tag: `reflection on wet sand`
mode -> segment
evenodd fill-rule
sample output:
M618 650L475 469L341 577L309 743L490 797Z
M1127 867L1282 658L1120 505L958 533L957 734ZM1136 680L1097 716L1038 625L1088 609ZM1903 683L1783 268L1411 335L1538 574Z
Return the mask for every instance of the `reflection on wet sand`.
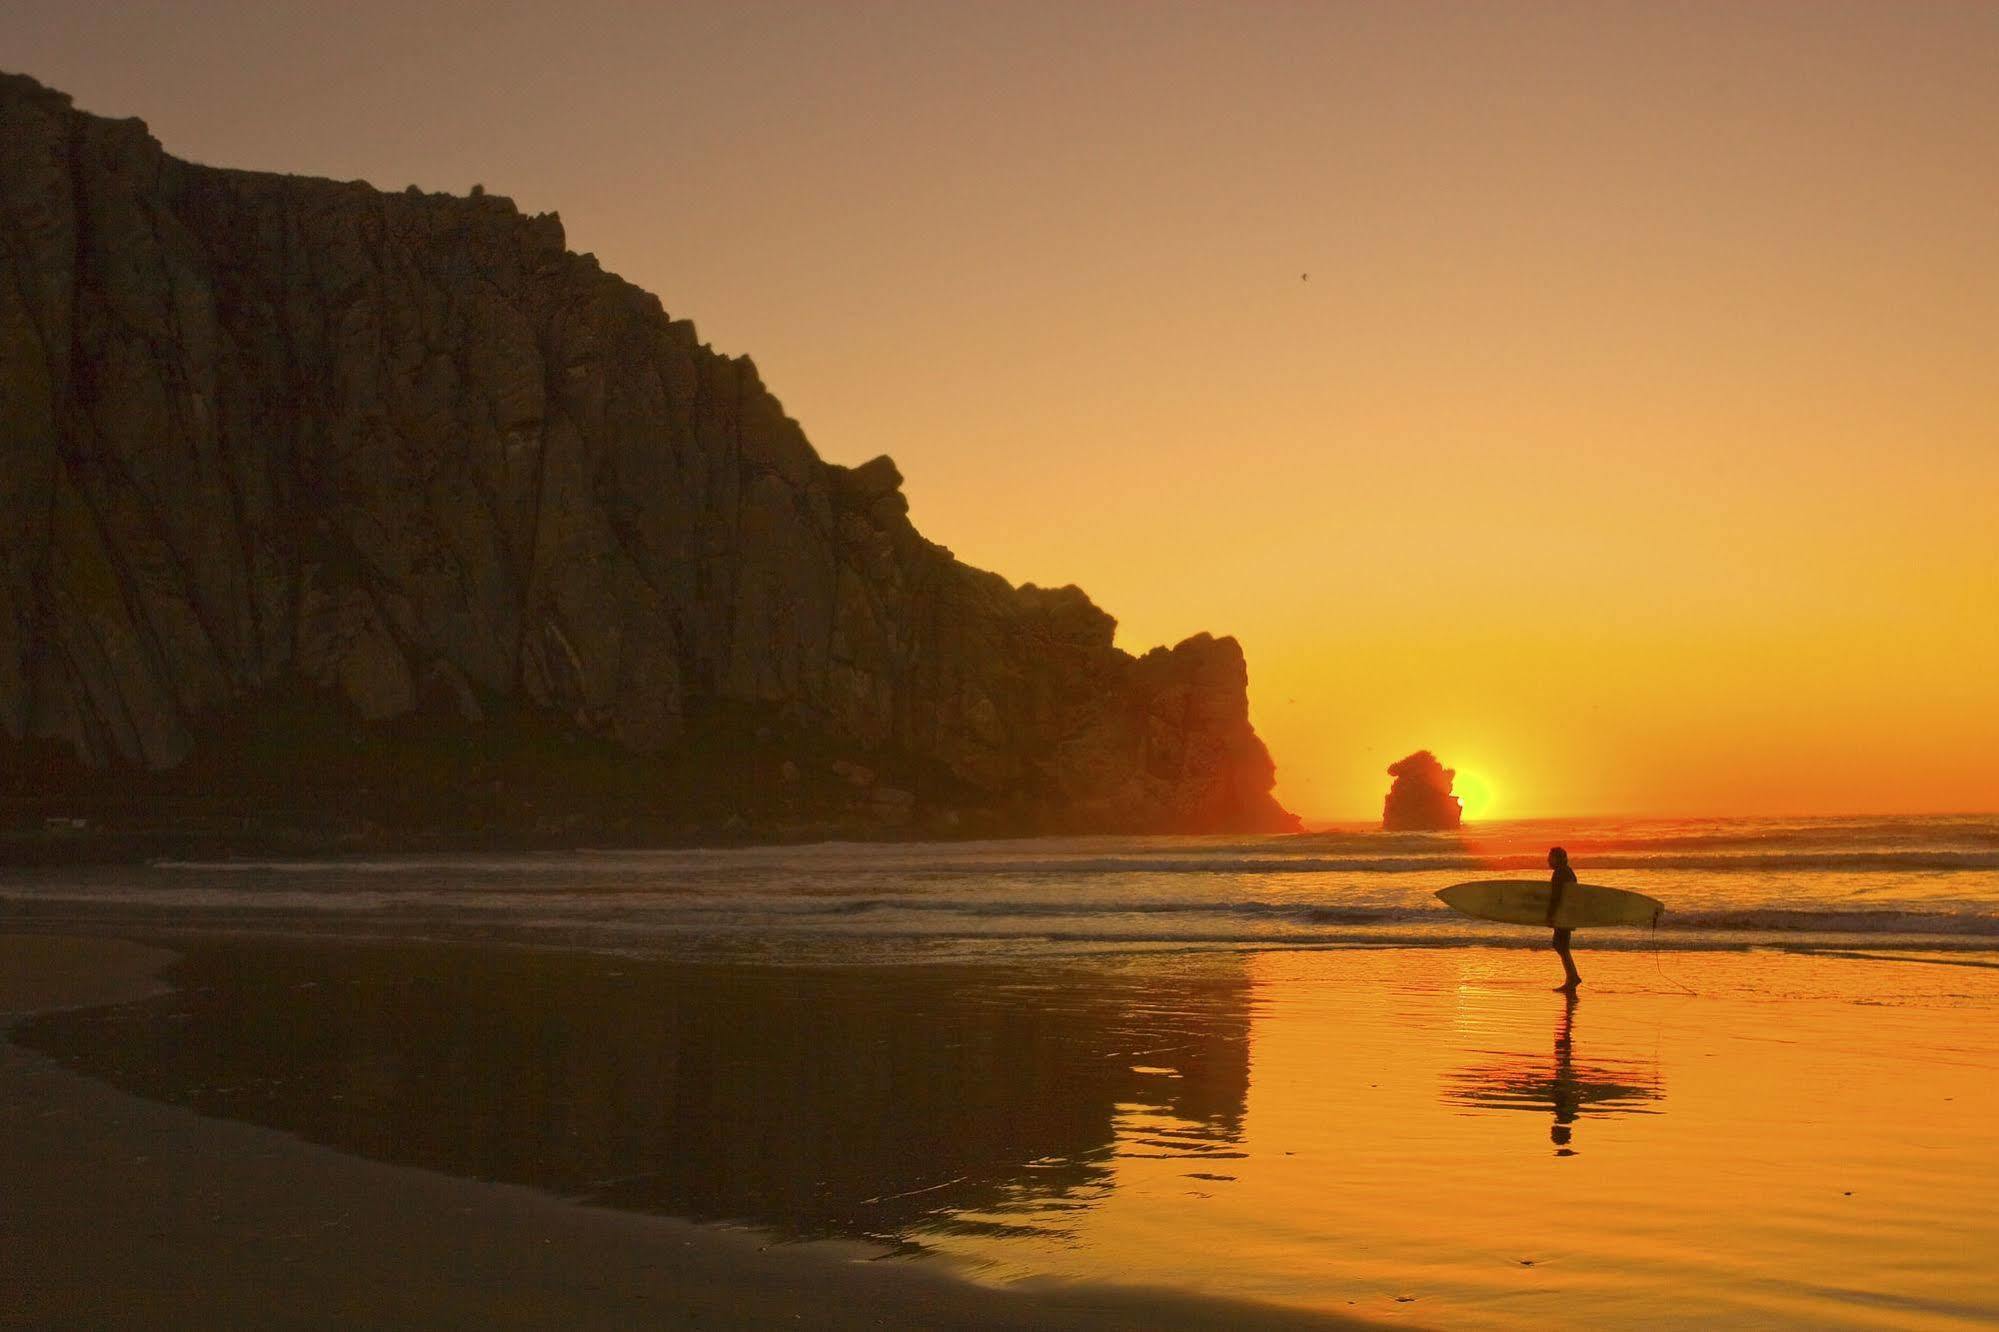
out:
M1552 1112L1550 1135L1557 1156L1575 1156L1574 1127L1585 1111L1600 1116L1658 1113L1652 1104L1665 1096L1658 1069L1627 1061L1580 1062L1574 1057L1578 997L1569 995L1555 1026L1552 1058L1517 1054L1459 1069L1445 1075L1444 1102L1482 1110Z
M534 1186L610 1206L764 1225L795 1236L848 1236L905 1244L944 1234L1061 1234L1065 1217L1101 1198L1134 1120L1150 1131L1126 1148L1202 1161L1239 1144L1248 1086L1249 986L1240 962L1221 958L1168 976L1107 968L706 966L588 955L437 947L241 943L193 950L171 975L178 991L124 1008L44 1016L20 1032L22 1040L127 1089L393 1162Z

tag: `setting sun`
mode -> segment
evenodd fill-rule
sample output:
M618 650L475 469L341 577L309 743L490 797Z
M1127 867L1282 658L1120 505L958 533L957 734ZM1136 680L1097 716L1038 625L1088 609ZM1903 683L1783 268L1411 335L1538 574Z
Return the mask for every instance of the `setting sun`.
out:
M1493 816L1498 799L1491 783L1480 773L1461 767L1457 767L1453 791L1460 801L1465 819L1474 821Z

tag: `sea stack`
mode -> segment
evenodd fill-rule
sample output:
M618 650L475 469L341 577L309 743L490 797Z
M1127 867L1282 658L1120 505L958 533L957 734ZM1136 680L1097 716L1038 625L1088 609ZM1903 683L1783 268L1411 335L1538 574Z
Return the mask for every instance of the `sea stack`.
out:
M1113 645L1115 621L1075 587L1025 587L962 563L911 525L898 468L885 456L852 468L823 462L747 358L717 354L654 298L566 247L561 221L477 189L470 198L197 165L168 156L140 121L92 117L27 77L0 74L0 243L13 258L0 302L0 766L14 794L73 812L188 806L235 818L342 820L376 829L540 837L801 836L890 827L960 833L1281 831L1297 823L1272 797L1273 765L1247 714L1247 666L1235 640L1202 634L1137 657Z
M1383 829L1391 831L1437 831L1458 829L1462 822L1462 804L1453 793L1455 770L1447 768L1428 750L1420 750L1387 767L1394 780L1384 802Z

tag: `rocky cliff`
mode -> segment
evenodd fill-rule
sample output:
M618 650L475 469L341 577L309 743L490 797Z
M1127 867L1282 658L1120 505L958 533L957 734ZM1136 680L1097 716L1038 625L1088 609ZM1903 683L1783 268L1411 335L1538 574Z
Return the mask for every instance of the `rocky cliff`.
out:
M1247 719L1245 662L1234 640L1202 636L1135 658L1113 647L1114 622L1076 588L1014 587L918 535L889 458L850 468L822 462L746 359L717 355L649 295L566 249L560 221L484 194L463 198L193 165L166 155L141 122L93 118L26 77L0 79L0 748L16 800L207 799L231 815L244 800L366 809L392 821L586 825L613 806L630 827L852 823L975 830L1253 830L1293 825L1270 795L1272 764Z

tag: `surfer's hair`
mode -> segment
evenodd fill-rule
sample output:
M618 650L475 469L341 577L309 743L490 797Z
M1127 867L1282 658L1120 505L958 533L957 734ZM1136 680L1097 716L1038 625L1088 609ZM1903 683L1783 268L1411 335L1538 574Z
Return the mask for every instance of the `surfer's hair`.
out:
M1549 854L1550 859L1557 861L1566 863L1568 855L1565 849L1559 846L1550 849Z

